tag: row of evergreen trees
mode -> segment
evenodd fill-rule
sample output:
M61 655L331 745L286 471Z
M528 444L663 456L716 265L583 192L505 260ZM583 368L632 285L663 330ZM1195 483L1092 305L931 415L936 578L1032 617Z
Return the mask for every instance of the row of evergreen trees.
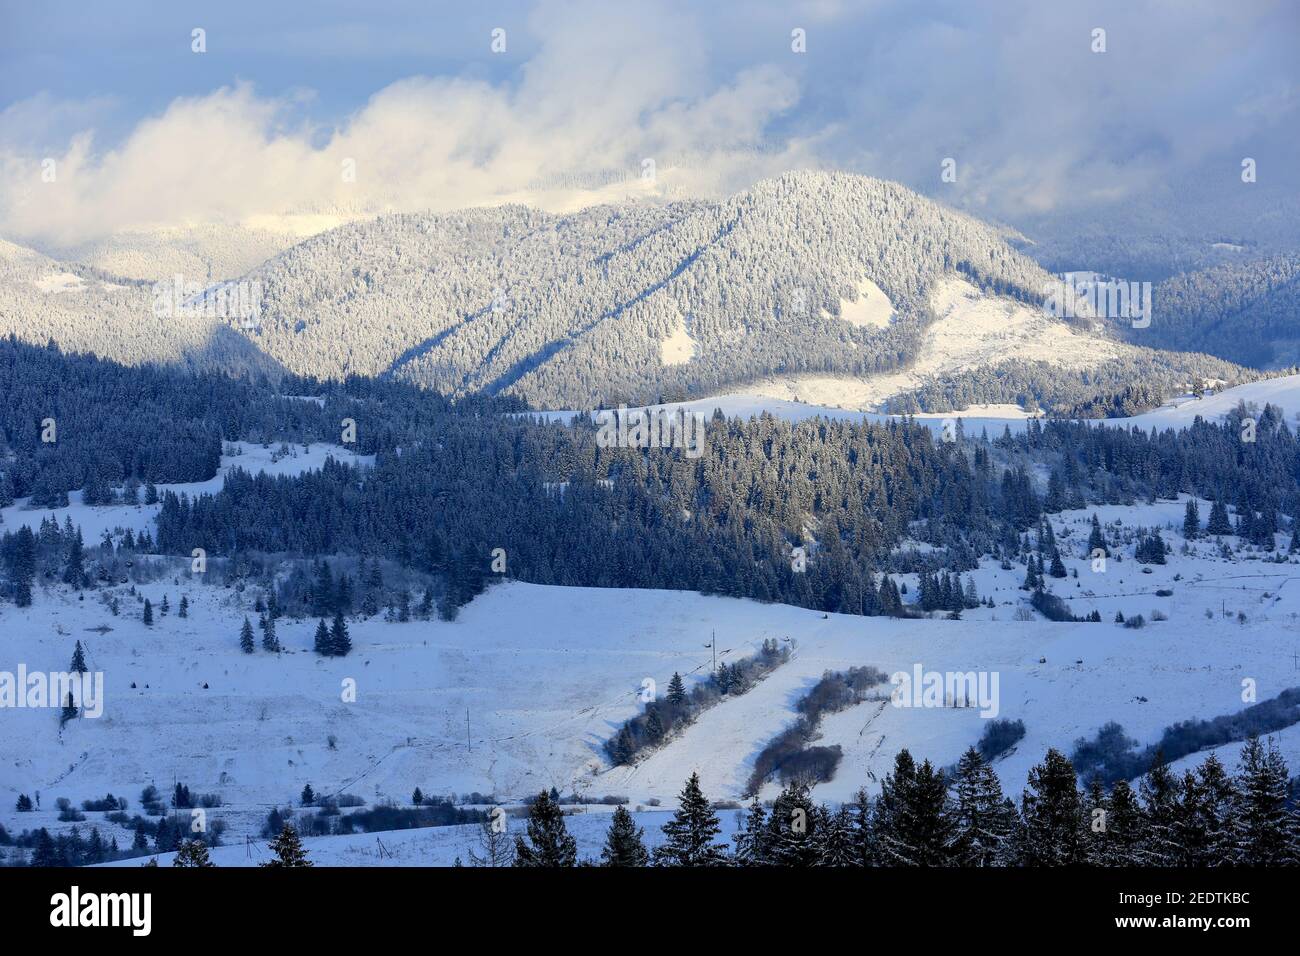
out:
M1072 762L1054 748L1030 772L1019 804L1004 796L996 772L974 747L962 757L951 776L901 750L875 799L860 791L855 800L835 808L813 803L806 782L791 781L768 808L756 799L738 818L738 829L728 842L720 839L724 827L693 773L680 794L678 808L663 830L664 840L651 850L627 810L616 809L600 859L605 866L964 866L1160 866L1183 867L1300 865L1300 817L1289 791L1287 767L1273 743L1251 738L1244 746L1236 773L1230 775L1213 755L1181 776L1159 761L1133 786L1122 780L1106 790L1099 781L1080 789ZM559 867L579 865L576 842L567 830L560 805L544 792L531 806L525 832L515 836L512 854L491 854L473 859L481 865Z

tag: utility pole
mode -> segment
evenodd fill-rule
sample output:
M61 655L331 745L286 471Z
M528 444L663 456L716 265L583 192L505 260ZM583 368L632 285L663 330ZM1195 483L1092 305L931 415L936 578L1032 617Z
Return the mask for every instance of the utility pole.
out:
M467 742L467 747L470 753L472 751L472 741L470 735L470 724L469 709L467 706L466 711L466 720Z

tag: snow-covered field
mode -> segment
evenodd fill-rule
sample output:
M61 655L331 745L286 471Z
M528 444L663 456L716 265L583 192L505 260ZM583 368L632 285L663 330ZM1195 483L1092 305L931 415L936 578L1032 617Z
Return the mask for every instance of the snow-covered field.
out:
M1009 792L1018 794L1028 770L1050 745L1066 749L1112 719L1145 745L1173 721L1240 711L1244 677L1256 681L1260 701L1300 682L1300 572L1296 564L1221 560L1211 541L1147 574L1129 557L1095 573L1082 557L1092 511L1105 523L1178 527L1183 513L1180 501L1065 513L1054 522L1071 576L1051 583L1077 614L1099 609L1104 624L1014 620L1025 599L1022 570L987 566L974 574L978 589L998 606L966 612L962 621L861 618L682 592L497 585L464 609L456 623L353 621L354 653L343 659L319 659L310 650L314 621L281 622L282 655L239 653L236 635L254 595L178 579L137 588L155 604L188 595L191 615L158 617L146 628L134 603L114 618L91 594L84 601L60 587L39 591L33 608L4 608L5 651L0 670L63 670L80 639L91 669L105 673L105 714L59 727L57 710L0 711L0 822L13 831L50 822L56 797L79 801L112 792L137 802L141 787L184 781L193 792L221 793L231 841L256 834L269 807L293 802L305 783L321 794L349 792L368 802L406 802L416 785L429 794L482 792L515 802L543 788L671 805L686 776L697 770L710 798L740 799L757 751L795 717L794 704L825 671L870 664L884 671L986 672L998 675L998 716L1024 720L1027 737L996 766ZM861 785L873 790L901 747L947 766L980 737L986 722L973 707L903 708L870 701L825 719L820 744L840 744L845 756L837 776L815 791L820 800L847 800ZM647 677L663 688L674 670L701 680L711 665L709 639L716 630L720 661L751 654L765 637L794 642L794 657L744 696L724 700L664 747L631 767L609 768L600 744L639 709L638 693ZM1112 623L1115 611L1169 618L1133 631ZM27 815L12 810L18 794L39 792L47 813ZM1292 767L1300 767L1300 733L1281 738ZM359 854L374 846L374 837L348 839ZM343 700L347 680L356 681L356 701ZM1180 548L1181 533L1167 530L1166 540ZM454 838L424 834L431 846Z

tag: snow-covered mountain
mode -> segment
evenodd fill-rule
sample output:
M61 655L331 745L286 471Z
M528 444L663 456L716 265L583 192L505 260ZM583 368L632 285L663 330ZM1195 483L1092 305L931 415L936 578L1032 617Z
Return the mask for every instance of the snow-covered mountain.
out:
M20 340L41 345L53 340L66 351L90 352L100 357L131 365L150 362L229 371L277 372L275 364L248 339L222 320L199 314L159 314L155 307L158 296L153 282L122 277L78 262L66 262L0 238L0 335L14 335ZM188 281L199 281L203 276L192 276Z
M961 268L990 288L1035 300L1049 276L1010 248L993 229L890 183L851 175L802 172L771 179L723 202L684 202L667 205L633 202L556 216L518 207L473 210L453 215L401 215L345 226L305 241L249 275L266 290L259 345L290 370L325 375L392 373L448 392L517 391L544 405L577 405L714 391L729 383L798 370L869 375L896 368L915 356L921 331L932 319L929 294Z
M559 216L519 206L474 209L452 214L387 216L343 225L300 242L232 281L259 309L254 323L218 310L159 315L159 287L94 266L60 261L6 242L0 259L0 331L130 363L150 361L274 374L282 370L323 377L391 375L453 395L514 393L543 408L588 407L716 395L744 386L767 394L863 408L955 376L998 372L1008 360L1038 364L1037 377L1078 383L1083 372L1108 367L1101 381L1152 377L1153 359L1166 371L1186 361L1120 342L1089 319L1057 319L1039 305L1053 278L1006 243L1005 233L889 182L841 173L796 172L763 182L725 201L660 204L636 199ZM206 233L187 245L175 236L81 250L92 260L137 276L175 267L162 284L211 289L229 270L201 260ZM276 243L259 239L240 246L240 256L273 251ZM1211 373L1227 378L1233 371L1221 362ZM1086 388L1073 401L1093 398Z

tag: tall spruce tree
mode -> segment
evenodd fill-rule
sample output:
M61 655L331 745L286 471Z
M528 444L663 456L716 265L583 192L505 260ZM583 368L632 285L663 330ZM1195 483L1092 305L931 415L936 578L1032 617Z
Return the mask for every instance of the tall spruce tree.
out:
M514 866L519 867L540 867L544 868L571 867L576 865L576 840L568 833L561 806L544 790L530 806L526 831L527 840L522 836L516 836Z
M69 544L63 576L63 582L72 586L75 590L79 590L83 587L85 579L84 554L84 546L80 528L78 527L74 533Z
M1183 524L1183 535L1188 540L1194 540L1200 536L1200 524L1199 507L1197 501L1194 497L1187 500Z
M1216 499L1211 506L1211 510L1206 529L1207 534L1213 536L1231 535L1233 530L1226 506L1221 499Z
M970 747L958 762L955 779L951 855L956 865L970 867L1002 866L1011 862L1015 818L1009 819L999 778L991 766L974 747Z
M1142 800L1145 826L1144 838L1139 849L1141 863L1153 866L1169 866L1175 863L1179 855L1177 832L1179 789L1178 782L1158 752L1154 763L1140 781L1139 792Z
M700 867L727 865L727 845L715 843L714 839L721 829L718 819L701 790L697 773L692 773L679 796L679 805L672 820L662 827L666 842L655 850L654 856L655 864L661 866Z
M315 632L313 647L316 654L323 656L330 656L333 652L329 629L324 620L325 619L321 619Z
M643 867L649 864L649 854L643 843L643 829L637 828L630 813L623 806L617 806L614 812L601 855L602 865L608 867Z
M253 654L255 649L253 628L247 617L245 617L240 634L240 646L242 651L247 654Z
M1288 807L1288 771L1283 759L1270 737L1266 747L1255 735L1246 742L1240 755L1237 777L1237 795L1231 827L1231 862L1245 866L1275 866L1290 865L1300 862L1300 843L1298 839L1296 819Z
M297 832L291 824L285 823L279 834L271 843L269 848L274 855L272 859L261 863L261 867L276 868L300 868L313 866L300 840Z
M1088 545L1089 555L1091 557L1095 555L1097 551L1101 551L1104 556L1108 548L1107 547L1104 535L1097 515L1094 513L1091 519L1091 525Z
M906 842L906 832L910 826L907 819L912 799L911 792L915 788L916 766L910 753L905 747L896 754L893 770L883 779L880 793L872 805L870 829L873 853L872 863L876 865L913 865L912 849Z
M1232 818L1237 798L1236 786L1232 777L1216 756L1212 752L1197 768L1197 780L1201 793L1201 807L1206 845L1206 853L1211 865L1224 865L1232 859Z
M1104 820L1103 849L1100 864L1109 867L1140 865L1144 857L1143 848L1147 840L1146 827L1146 817L1136 793L1127 781L1121 780L1114 784L1108 797L1107 812Z
M773 861L770 851L766 809L755 793L749 807L740 815L742 828L733 835L734 857L737 864L743 866L764 866L771 865Z
M841 868L860 866L861 864L855 841L853 813L849 805L842 805L833 812L823 806L817 808L818 818L814 833L817 842L815 866Z
M262 645L263 649L268 652L279 653L281 649L276 632L276 628L275 619L268 614L265 618L263 630Z
M1021 812L1023 826L1020 831L1019 857L1022 864L1033 866L1053 866L1077 864L1085 861L1081 836L1082 809L1074 767L1065 756L1054 748L1049 750L1043 763L1035 766L1029 772L1027 789L1022 793Z
M351 652L352 644L342 611L338 611L335 615L329 638L330 653L335 656L345 656Z
M768 848L773 864L785 867L806 867L816 863L819 853L818 815L812 801L808 784L800 779L791 780L774 801L768 821Z

